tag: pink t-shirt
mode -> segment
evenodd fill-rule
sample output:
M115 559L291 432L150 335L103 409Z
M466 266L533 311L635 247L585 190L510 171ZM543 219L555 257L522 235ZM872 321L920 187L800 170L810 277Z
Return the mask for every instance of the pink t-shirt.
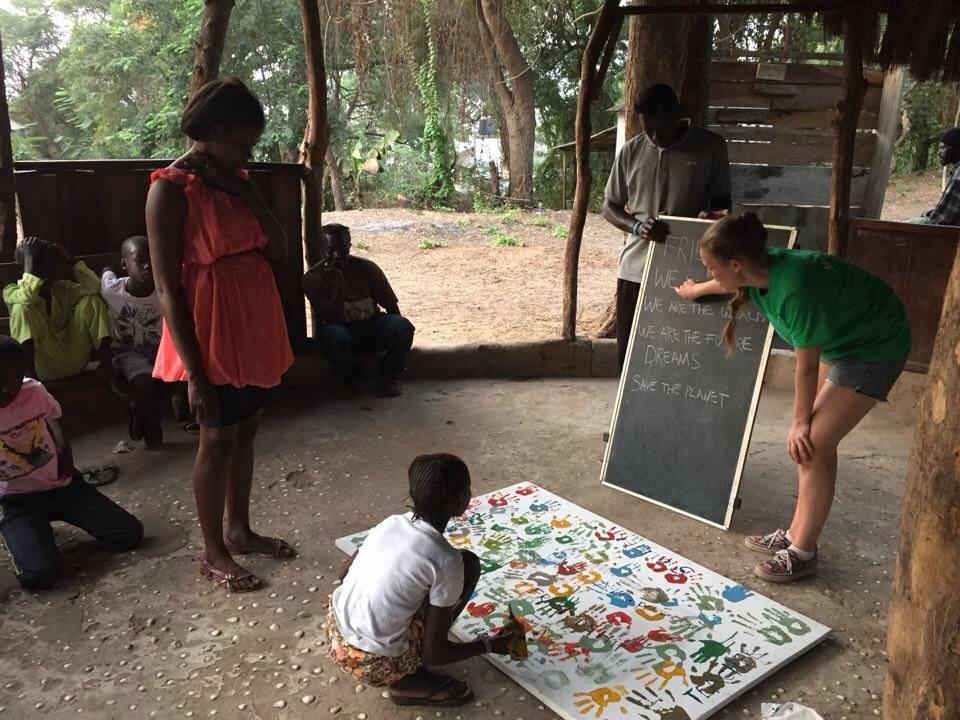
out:
M46 419L58 419L61 415L61 407L39 381L25 378L21 391L10 405L0 409L0 498L16 494L49 490L67 485L72 477L61 477L59 473L57 453Z

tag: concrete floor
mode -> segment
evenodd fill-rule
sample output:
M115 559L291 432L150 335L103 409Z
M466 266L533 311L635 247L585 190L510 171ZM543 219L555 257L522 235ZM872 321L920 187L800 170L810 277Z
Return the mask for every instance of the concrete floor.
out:
M262 531L283 535L297 546L302 556L285 564L253 558L248 567L270 579L270 587L258 593L231 597L198 576L194 562L199 540L188 477L194 448L190 439L168 428L171 442L163 451L110 456L110 449L126 435L122 421L97 429L92 418L75 415L70 421L80 465L116 460L124 472L107 493L144 519L149 539L136 555L113 558L73 529L58 528L68 574L56 590L37 596L19 591L7 561L0 565L0 717L191 718L308 718L335 712L352 718L548 718L554 716L483 660L474 659L457 668L473 681L479 704L441 713L395 708L375 690L356 687L326 659L319 630L326 599L343 559L332 540L363 528L404 507L406 466L416 453L442 450L461 454L472 468L475 492L486 492L523 480L534 482L834 628L831 638L720 713L759 718L761 703L775 698L805 702L829 720L878 716L884 661L885 616L913 418L904 409L878 407L843 445L837 502L821 546L822 570L818 578L788 587L769 586L751 576L756 556L742 548L743 534L770 530L788 520L795 492L794 471L782 447L792 400L784 391L765 391L741 492L743 504L726 533L598 485L603 431L608 430L615 380L416 381L399 400L331 401L317 394L291 393L273 405L259 444L254 505Z

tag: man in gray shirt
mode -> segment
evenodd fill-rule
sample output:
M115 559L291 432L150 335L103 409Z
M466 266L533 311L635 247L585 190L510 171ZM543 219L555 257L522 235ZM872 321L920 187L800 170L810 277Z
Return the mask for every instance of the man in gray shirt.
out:
M642 116L644 132L626 142L618 153L606 187L603 215L608 222L628 234L620 259L616 298L616 330L620 368L624 364L645 264L648 242L666 239L667 224L657 218L662 214L689 217L715 218L726 214L732 206L730 174L726 142L719 134L693 126L689 119L682 118L679 101L673 88L663 83L655 83L646 88L637 99L633 109Z

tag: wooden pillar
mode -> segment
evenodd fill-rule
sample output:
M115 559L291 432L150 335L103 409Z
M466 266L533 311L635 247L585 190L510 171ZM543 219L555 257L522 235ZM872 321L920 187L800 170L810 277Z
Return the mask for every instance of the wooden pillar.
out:
M322 178L326 149L329 142L329 127L327 117L326 78L322 39L322 25L317 0L299 0L303 28L306 59L306 76L308 91L307 123L301 150L301 162L305 167L303 185L304 241L307 263L311 265L319 261L320 247L319 243L322 220Z
M579 256L588 207L592 180L590 165L590 148L591 128L590 109L602 85L606 68L618 39L624 17L619 8L619 0L605 0L600 9L582 58L579 93L575 127L575 190L565 252L562 337L572 342L576 336L577 292ZM602 52L605 56L598 69L597 65Z
M234 4L234 0L204 0L204 9L199 32L195 45L194 62L189 92L191 96L203 85L219 77L220 66L230 17Z
M899 67L888 72L884 79L876 133L877 139L866 190L861 217L878 219L881 215L885 194L889 179L895 144L899 131L901 107L904 90L904 70Z
M561 149L562 175L562 209L567 210L567 152Z
M945 293L944 305L924 391L918 411L912 452L908 467L900 527L900 541L887 624L887 672L883 694L883 716L889 720L955 718L960 707L960 594L957 587L960 576L960 402L956 401L960 395L960 249Z
M11 128L6 94L4 66L0 61L0 261L12 261L17 243L16 220L16 201L12 147ZM0 57L2 57L2 37L0 37Z
M841 99L837 106L837 114L833 121L833 166L831 178L830 208L828 222L828 253L844 255L850 216L850 199L851 183L857 127L866 89L866 81L863 74L864 44L867 24L863 12L851 6L843 17L844 65Z

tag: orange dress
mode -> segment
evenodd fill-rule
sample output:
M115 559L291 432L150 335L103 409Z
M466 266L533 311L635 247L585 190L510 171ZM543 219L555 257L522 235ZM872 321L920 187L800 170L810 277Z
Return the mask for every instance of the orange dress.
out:
M293 359L278 291L270 263L260 250L267 244L266 236L251 209L238 197L207 187L199 177L185 170L169 167L151 173L151 183L162 177L182 187L187 202L181 280L186 301L192 316L207 376L213 385L273 387L279 384L282 374L292 365ZM153 376L166 382L184 381L188 379L165 320Z

